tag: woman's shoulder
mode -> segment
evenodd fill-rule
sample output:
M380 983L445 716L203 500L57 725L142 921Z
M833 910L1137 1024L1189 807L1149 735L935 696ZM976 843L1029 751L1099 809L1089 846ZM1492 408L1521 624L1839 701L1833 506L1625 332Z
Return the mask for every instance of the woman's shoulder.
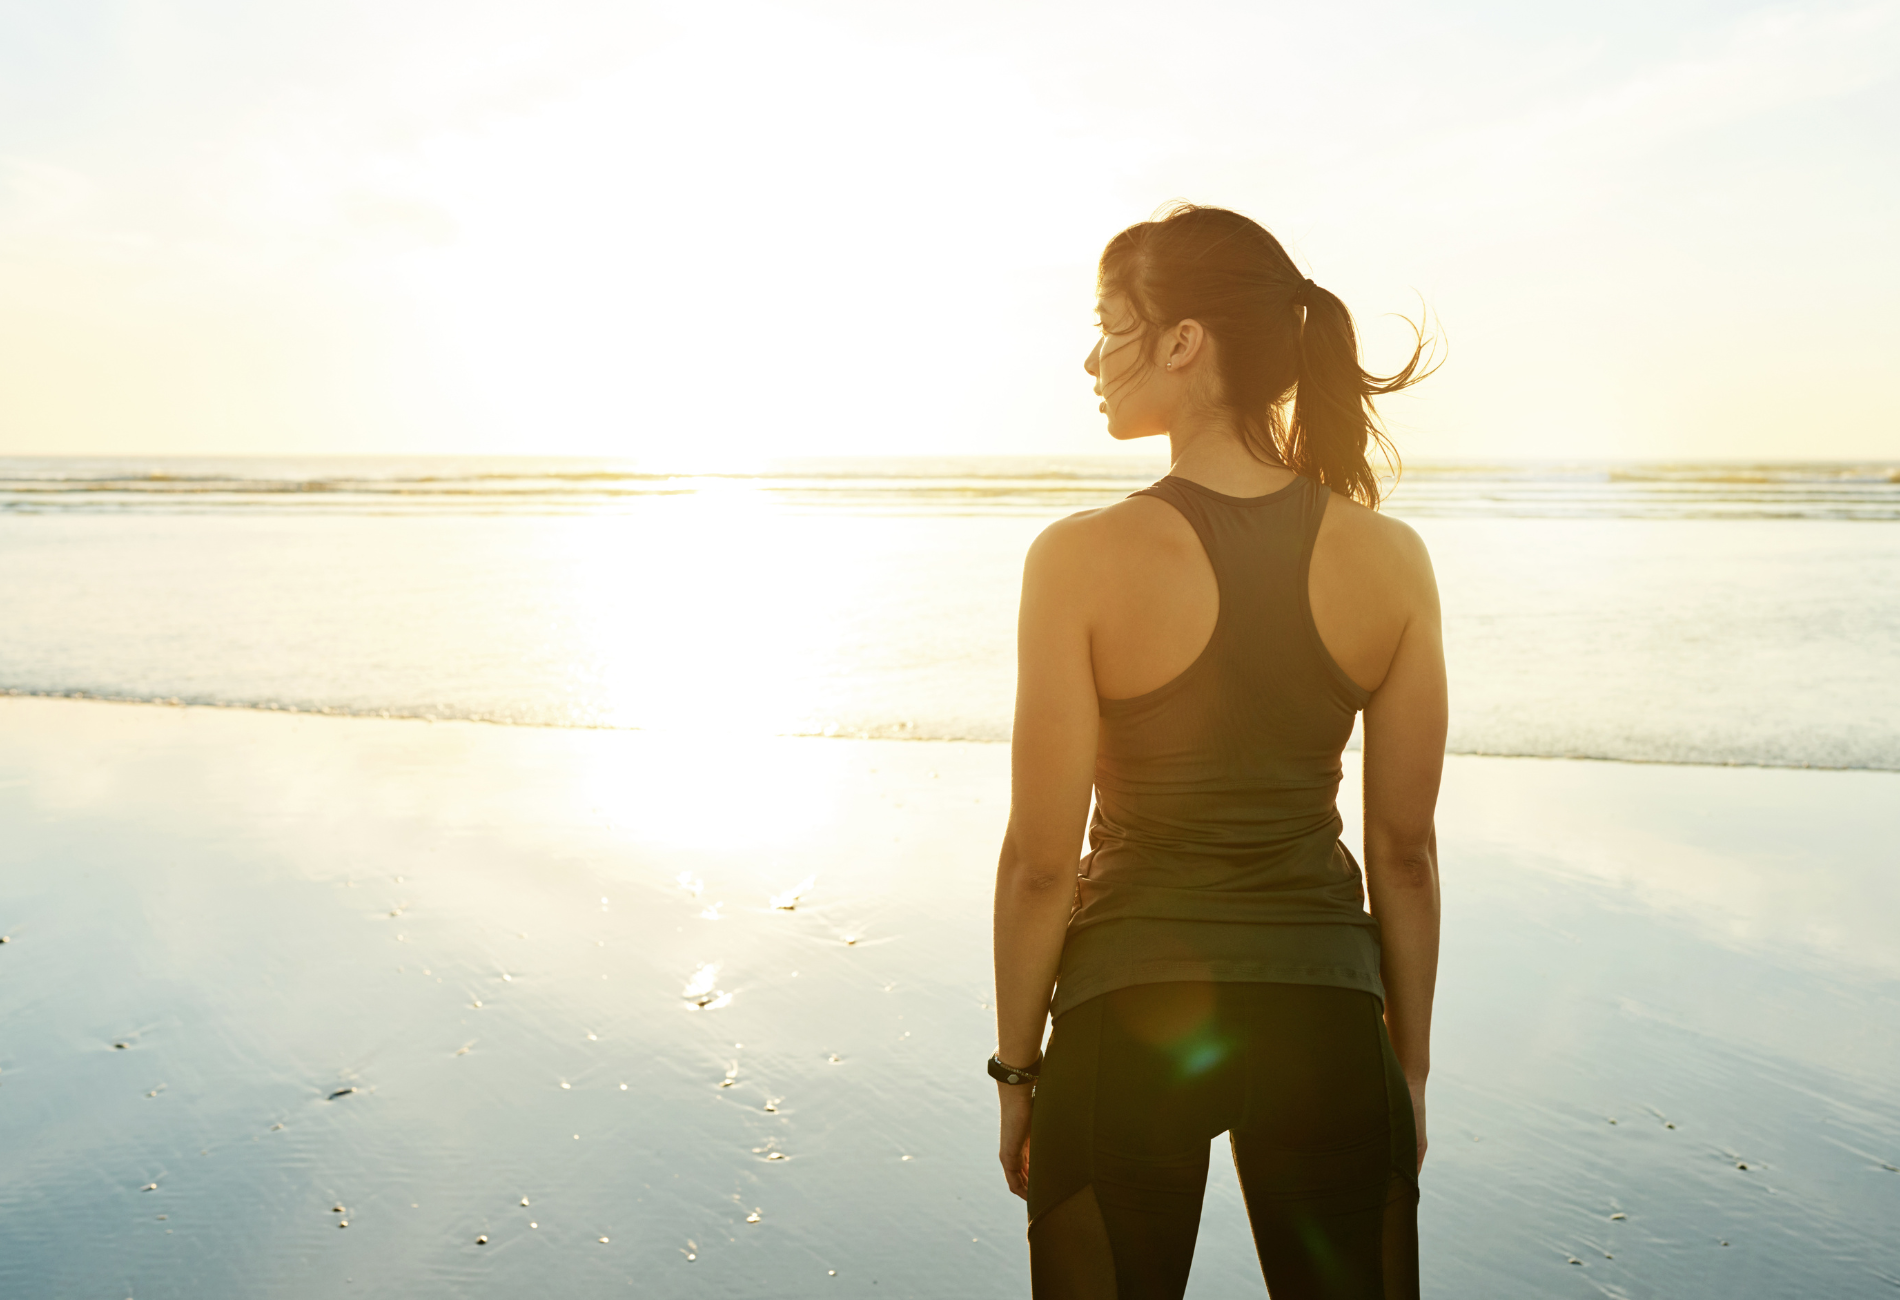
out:
M1135 495L1106 506L1080 511L1053 522L1044 528L1030 547L1029 564L1071 568L1116 563L1126 551L1144 554L1185 544L1198 550L1199 544L1191 527L1176 509L1154 496Z
M1428 559L1428 551L1423 540L1411 526L1381 511L1370 508L1338 492L1332 492L1322 524L1322 537L1330 530L1341 539L1390 559L1401 560Z
M1420 592L1435 589L1430 556L1424 539L1407 523L1334 492L1330 496L1315 545L1318 553L1327 553L1331 562L1359 572L1379 586Z

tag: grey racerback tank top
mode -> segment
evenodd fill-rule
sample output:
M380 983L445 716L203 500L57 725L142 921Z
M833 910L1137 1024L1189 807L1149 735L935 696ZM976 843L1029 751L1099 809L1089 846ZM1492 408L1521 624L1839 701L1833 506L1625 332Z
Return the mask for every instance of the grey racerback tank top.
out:
M1320 984L1362 989L1382 998L1377 924L1365 910L1361 869L1339 838L1342 825L1336 806L1343 749L1369 696L1338 667L1320 640L1308 599L1308 568L1329 489L1304 477L1267 496L1242 500L1172 476L1140 492L1168 502L1191 523L1213 565L1220 605L1214 631L1200 656L1174 680L1140 697L1101 701L1094 813L1051 1011L1057 1015L1088 999L1128 985L1185 980Z

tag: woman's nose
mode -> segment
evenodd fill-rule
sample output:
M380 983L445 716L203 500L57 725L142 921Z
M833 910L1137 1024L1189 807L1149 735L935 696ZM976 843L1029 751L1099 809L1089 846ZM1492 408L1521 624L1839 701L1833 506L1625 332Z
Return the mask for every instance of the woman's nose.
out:
M1100 343L1098 342L1085 357L1084 366L1085 372L1093 378L1099 375L1099 363Z

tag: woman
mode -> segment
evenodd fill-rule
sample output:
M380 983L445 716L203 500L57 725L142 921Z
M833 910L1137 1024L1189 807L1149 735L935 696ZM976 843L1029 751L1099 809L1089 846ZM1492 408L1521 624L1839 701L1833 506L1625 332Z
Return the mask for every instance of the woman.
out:
M1379 433L1371 398L1421 379L1420 351L1390 380L1364 373L1348 309L1301 274L1267 230L1231 211L1186 205L1118 234L1100 259L1100 338L1086 360L1112 438L1168 437L1170 475L1124 501L1052 524L1029 552L1021 608L1011 810L994 905L1002 1164L1010 1189L1029 1201L1032 1285L1036 1297L1178 1297L1185 1291L1213 1137L1228 1131L1265 1279L1274 1298L1417 1296L1416 1209L1438 936L1438 885L1433 817L1447 720L1437 595L1427 552L1412 530L1377 513L1378 485L1365 453ZM1341 752L1364 710L1364 889L1335 807Z

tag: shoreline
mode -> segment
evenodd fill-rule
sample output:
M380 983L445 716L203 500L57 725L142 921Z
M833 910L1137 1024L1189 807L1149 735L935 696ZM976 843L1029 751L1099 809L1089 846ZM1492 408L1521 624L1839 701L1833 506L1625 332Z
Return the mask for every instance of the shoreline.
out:
M332 706L311 707L249 702L239 703L32 690L28 688L0 688L0 699L59 701L185 709L208 709L265 714L435 724L465 723L479 726L560 731L633 733L657 736L716 735L741 742L768 739L828 740L991 745L1007 746L1008 738L907 734L901 725L892 734L842 730L753 732L737 729L700 731L606 723L551 723L469 715L446 716L386 711L352 711ZM1446 757L1617 764L1679 768L1739 769L1781 771L1900 773L1900 767L1852 766L1747 760L1705 761L1574 753L1539 753L1447 748ZM1347 752L1359 753L1357 730Z
M0 1019L0 1137L16 1173L0 1190L0 1290L25 1296L101 1293L202 1297L493 1289L758 1297L1026 1292L1021 1208L994 1173L992 1089L973 1063L989 1052L988 882L1007 801L1007 749L990 742L855 742L435 723L197 706L140 709L10 695L0 704ZM1451 758L1440 820L1447 918L1421 1227L1428 1295L1474 1297L1602 1291L1712 1297L1751 1292L1855 1294L1900 1271L1900 1105L1890 1095L1900 1041L1867 1027L1900 1022L1900 885L1880 869L1900 828L1894 773ZM1190 1297L1261 1293L1237 1187L1217 1148ZM1356 823L1356 756L1351 756L1342 816Z

